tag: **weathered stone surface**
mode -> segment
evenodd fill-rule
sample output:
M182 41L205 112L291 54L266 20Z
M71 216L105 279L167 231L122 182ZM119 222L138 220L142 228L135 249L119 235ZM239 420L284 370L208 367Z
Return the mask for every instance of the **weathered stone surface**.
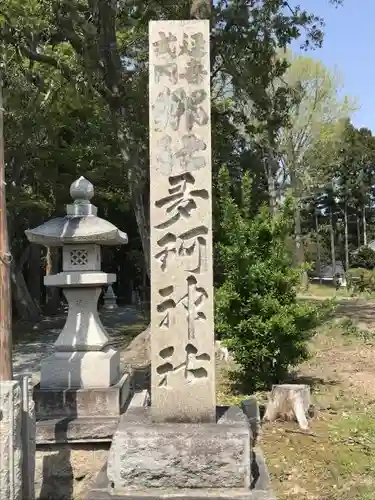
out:
M254 444L261 433L261 420L259 406L256 397L251 397L241 402L241 407L248 419L251 428L252 434L252 440Z
M114 292L112 285L109 285L103 297L104 304L103 305L103 309L106 310L110 310L108 311L114 310L118 308L117 301L117 297Z
M114 435L119 423L120 415L111 417L103 416L98 416L93 412L96 416L90 416L74 418L61 418L42 420L37 421L37 444L80 443L111 443ZM128 410L132 411L136 408L143 408L149 405L149 395L147 390L143 391L134 393L127 404ZM116 398L114 398L115 409L116 407Z
M38 445L42 444L77 443L95 443L97 442L110 443L117 428L120 417L82 417L78 418L72 418L40 420L37 423L37 433L36 437Z
M129 374L125 373L116 384L106 388L76 389L42 389L38 383L34 388L34 398L36 406L36 413L37 419L57 418L94 417L119 417L121 410L130 396L130 389L131 378Z
M61 246L65 244L71 244L80 242L84 244L91 243L95 243L105 245L116 245L128 243L127 235L118 229L111 223L93 215L88 216L79 218L70 216L60 217L53 219L34 229L25 231L26 235L30 242L47 246Z
M150 172L151 304L152 415L155 421L215 422L215 362L213 316L212 223L211 174L210 75L209 42L209 20L186 21L152 21L149 26Z
M104 285L110 284L116 281L116 274L108 274L103 272L97 271L92 272L88 271L83 271L79 273L76 271L74 272L70 271L68 272L62 272L55 275L44 276L44 284L47 286L70 287L81 288L95 285L101 288Z
M0 383L0 463L0 498L6 500L22 500L22 441L21 436L22 414L22 409L21 388L19 382L15 381L4 381Z
M97 208L89 202L94 194L94 189L92 184L82 176L71 185L70 193L74 201L72 205L67 205L67 215L50 220L34 229L26 230L25 233L30 242L50 247L56 246L60 246L78 243L104 245L115 245L126 244L128 241L127 235L111 223L96 216Z
M250 429L245 415L239 407L226 408L218 407L218 422L210 423L152 423L149 409L140 408L134 412L130 411L121 417L119 427L114 436L109 456L107 472L110 483L114 484L113 493L119 494L125 491L146 490L153 488L160 490L178 490L182 488L200 489L243 489L247 491L250 487Z
M170 500L224 500L276 500L276 498L272 492L266 491L253 491L243 492L233 489L223 494L221 490L204 491L198 490L182 490L179 495L165 493L161 495L155 491L154 494L148 493L139 495L129 494L113 495L104 490L92 490L85 500Z
M97 302L102 291L102 287L95 287L91 286L84 290L77 288L65 288L64 292L69 304L68 316L64 327L55 344L56 351L98 351L102 349L109 343L109 339L99 316L97 309Z
M16 379L20 381L22 401L22 422L21 429L22 451L22 499L35 500L35 464L36 442L36 428L35 405L33 398L33 392L32 373L19 375Z
M108 453L109 443L92 443L90 444L80 444L48 445L38 446L36 457L36 474L35 481L36 497L39 500L82 500L89 489L93 480L97 475L105 464Z
M118 351L108 348L102 351L90 351L56 352L44 360L41 367L41 375L40 382L41 388L59 389L86 388L84 389L108 388L119 380L120 376L120 355Z

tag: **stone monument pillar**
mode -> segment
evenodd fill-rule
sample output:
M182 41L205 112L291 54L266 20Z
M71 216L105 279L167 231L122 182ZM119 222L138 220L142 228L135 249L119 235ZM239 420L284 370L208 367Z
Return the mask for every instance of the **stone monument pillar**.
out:
M114 436L109 456L107 471L111 494L119 498L135 498L135 494L155 498L211 498L250 499L250 429L245 415L239 407L217 408L215 397L215 363L213 307L211 160L209 20L157 21L149 23L150 171L151 284L151 408L125 412Z
M69 189L74 203L67 205L67 216L53 219L34 229L25 231L30 242L50 247L62 247L62 272L44 277L45 286L57 286L62 288L69 304L68 315L66 323L55 344L55 352L42 362L40 385L34 392L37 417L42 417L119 416L121 404L128 394L128 387L120 373L120 359L119 352L111 347L109 339L98 315L97 302L103 287L111 284L116 281L116 275L101 272L101 245L119 245L128 243L127 235L107 221L97 217L97 208L89 202L94 194L93 184L81 176Z
M150 110L150 214L151 248L151 313L152 411L153 419L159 421L212 422L216 419L213 305L212 235L211 159L209 27L208 21L184 21L172 23L150 23L150 61L149 88Z

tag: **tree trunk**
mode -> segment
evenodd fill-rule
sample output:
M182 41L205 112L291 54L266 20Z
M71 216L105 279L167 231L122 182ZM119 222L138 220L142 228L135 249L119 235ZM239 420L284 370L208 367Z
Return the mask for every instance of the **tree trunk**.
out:
M279 418L286 420L297 420L298 423L301 429L306 430L308 429L308 422L306 416L311 406L311 401L310 388L308 385L286 384L273 386L264 417L264 421L272 422Z
M269 199L269 204L270 212L271 216L275 216L277 211L277 195L275 179L275 174L277 169L275 169L275 161L272 149L271 147L268 147L266 155L265 163L264 167L267 180L268 191Z
M46 287L46 310L47 314L51 315L56 314L60 306L60 289L57 287ZM46 263L45 270L45 275L57 274L59 271L59 252L58 248L52 248L48 247L46 250L46 254L45 259Z
M277 212L277 202L276 198L277 194L276 193L275 180L273 175L271 174L269 177L268 181L268 185L270 201L270 210L271 216L275 216Z
M330 216L330 236L331 250L332 270L333 277L335 276L336 272L336 261L335 254L336 256L335 241L335 235L334 231L333 216L332 211L331 209Z
M348 232L348 209L347 202L345 202L344 209L344 236L345 266L345 271L348 271L349 267L349 253Z
M301 212L298 200L295 209L295 231L296 253L296 258L298 265L303 265L305 262L305 257L304 250L302 242L302 237Z
M10 280L10 268L12 257L10 251L8 225L7 220L8 214L6 200L6 184L4 150L4 120L3 97L3 88L2 75L0 75L0 381L12 380L13 376L12 355L12 308Z
M27 281L27 286L31 296L38 306L39 307L41 303L41 246L34 244L30 244L30 255L28 260Z
M126 112L116 108L112 110L112 119L117 132L117 137L122 157L127 169L127 174L132 203L133 210L136 220L142 246L145 266L148 276L150 276L150 221L149 217L150 213L149 198L149 180L148 163L142 164L138 152L132 153L129 144L130 140L124 130L123 119L122 115Z
M142 190L142 186L134 186L132 194L133 208L139 232L143 249L145 268L147 274L150 278L150 231L149 208L149 196L144 196L144 187Z
M364 204L363 206L362 213L362 217L363 235L363 242L364 246L367 246L367 232L366 213L366 208Z
M201 19L205 19L209 18L211 14L212 4L212 0L192 0L191 3L190 12L190 16L193 20L194 18Z
M359 249L361 245L361 235L360 222L360 218L358 214L357 215L357 245Z
M321 254L320 241L319 226L319 222L317 213L315 213L315 219L316 233L317 253L317 270L319 278L320 283L322 282L321 275Z
M301 212L299 204L299 201L297 201L295 211L295 234L296 256L297 266L303 266L305 263L305 253L302 238ZM307 271L303 269L301 276L301 284L303 288L308 288L308 278Z
M30 294L25 280L23 274L23 267L31 251L31 246L29 245L25 250L19 261L18 266L13 260L11 267L12 296L13 296L15 307L17 314L19 320L37 322L41 319L41 313L40 309L33 299Z
M300 194L299 183L297 177L295 173L295 168L291 169L290 177L292 189L293 194L295 202L294 217L295 249L295 260L298 267L305 265L305 253L303 245L302 236L302 224L301 219L300 198ZM303 271L301 275L301 285L304 289L308 287L308 279L307 272Z

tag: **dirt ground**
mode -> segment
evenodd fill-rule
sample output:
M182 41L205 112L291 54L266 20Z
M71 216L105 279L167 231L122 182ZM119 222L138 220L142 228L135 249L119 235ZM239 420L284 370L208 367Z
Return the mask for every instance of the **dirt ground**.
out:
M335 319L321 330L312 344L313 357L296 370L295 377L296 381L310 384L315 405L315 415L311 423L311 435L300 434L296 424L279 422L264 425L261 444L268 462L272 482L279 500L295 499L312 500L375 500L375 301L358 301L342 301L336 310Z

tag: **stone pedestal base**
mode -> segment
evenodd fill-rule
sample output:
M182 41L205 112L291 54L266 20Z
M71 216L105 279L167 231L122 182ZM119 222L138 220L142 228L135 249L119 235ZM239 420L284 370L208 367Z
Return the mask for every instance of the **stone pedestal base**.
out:
M134 394L125 415L121 416L121 423L114 437L108 465L103 467L86 499L87 500L264 500L277 500L270 487L268 471L261 450L253 446L249 454L249 425L258 415L257 403L246 405L247 424L238 408L217 408L218 424L203 424L206 428L206 434L202 428L199 433L195 432L199 424L170 424L164 433L162 424L155 425L150 421L147 409L149 402L144 393ZM122 437L126 436L123 442L131 446L129 457L126 449L121 449ZM187 488L191 483L200 484L199 488ZM186 442L182 444L178 433L181 432ZM143 428L146 432L144 441L140 437ZM141 485L138 485L137 475L140 471ZM175 486L168 488L162 486L166 483ZM168 444L165 438L168 434L171 439ZM210 454L220 451L220 457ZM251 471L251 486L247 487ZM230 487L238 482L240 486ZM234 481L230 471L234 471ZM137 440L131 443L132 436ZM123 478L117 477L123 472ZM158 456L159 444L161 452ZM180 446L175 449L176 442ZM229 479L226 484L224 477ZM112 481L115 477L117 484ZM196 457L192 453L195 449ZM123 486L130 483L130 487ZM174 470L177 474L174 479Z
M217 496L219 491L222 498L249 498L251 478L250 463L250 441L251 435L248 420L240 407L217 407L217 422L200 424L168 423L155 424L151 420L149 408L134 410L122 416L118 429L114 435L108 461L107 473L109 482L112 486L110 494L129 498L136 494L150 495L154 498L161 498L167 492L181 493L187 491L196 492L200 490L207 498L212 492Z
M38 383L34 388L33 396L35 403L37 425L36 444L72 442L111 442L113 434L118 425L121 413L125 408L131 392L131 377L126 372L117 383L107 388L61 389L51 389L41 388Z
M112 311L118 309L118 306L116 300L115 300L112 302L111 302L107 299L106 303L105 301L102 308L102 309L106 311Z
M22 445L21 436L22 414L21 388L19 383L15 381L4 381L0 383L0 498L6 500L22 500Z
M111 348L105 351L87 351L65 352L59 351L50 356L42 363L40 385L42 389L46 388L50 389L91 388L107 388L116 383L120 377L120 355L118 351Z

